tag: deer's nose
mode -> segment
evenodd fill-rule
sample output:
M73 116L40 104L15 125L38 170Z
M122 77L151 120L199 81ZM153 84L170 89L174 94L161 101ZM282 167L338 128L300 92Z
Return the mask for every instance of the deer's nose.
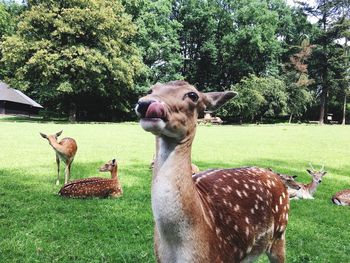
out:
M135 107L136 114L140 117L143 118L146 116L146 113L150 105L154 102L156 102L153 100L139 100Z

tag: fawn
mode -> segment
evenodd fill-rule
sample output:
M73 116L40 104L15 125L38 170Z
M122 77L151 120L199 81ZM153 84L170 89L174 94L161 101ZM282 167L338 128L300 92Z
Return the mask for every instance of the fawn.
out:
M41 133L40 134L43 138L47 139L49 143L55 151L56 155L57 171L57 176L56 185L59 185L60 164L60 160L64 162L66 166L65 171L65 184L69 181L70 175L70 171L73 160L77 151L77 146L76 141L72 138L67 137L62 139L59 143L56 139L61 135L63 131L61 131L52 135L48 135Z
M69 183L63 186L59 192L59 195L67 197L81 198L94 197L119 197L123 194L122 188L119 181L117 173L118 167L115 158L100 167L99 172L105 172L109 171L111 174L111 179L109 179L98 177L94 177L77 180L72 181Z

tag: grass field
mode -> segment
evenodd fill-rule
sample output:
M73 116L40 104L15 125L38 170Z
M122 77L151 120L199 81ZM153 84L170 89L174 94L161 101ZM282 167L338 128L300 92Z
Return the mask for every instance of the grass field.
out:
M145 132L136 124L64 124L1 121L0 129L0 262L154 262L153 249L153 223L150 205L151 172L149 166L154 150L154 139L152 135ZM252 126L199 126L193 148L193 161L202 169L217 167L234 167L254 165L264 167L270 167L277 171L298 176L299 181L308 182L310 178L305 171L310 161L316 168L324 164L328 173L319 187L314 200L291 201L290 221L287 230L287 262L350 262L350 208L333 206L329 198L339 189L350 188L350 126L272 125ZM78 150L72 169L72 179L98 175L97 168L110 159L116 158L119 164L119 174L125 195L119 199L92 199L84 200L60 198L57 194L60 187L55 185L56 172L54 152L46 141L39 136L39 132L52 133L63 129L63 136L71 136L77 140ZM263 256L258 262L267 262L267 257ZM109 177L109 173L99 175Z

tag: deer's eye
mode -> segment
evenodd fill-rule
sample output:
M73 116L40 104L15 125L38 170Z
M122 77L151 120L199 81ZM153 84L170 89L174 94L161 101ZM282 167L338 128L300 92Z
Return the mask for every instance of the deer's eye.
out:
M147 94L150 94L154 91L151 89L147 91Z
M193 102L197 102L199 98L198 94L197 94L194 92L190 92L186 94L185 94L184 98L189 97Z

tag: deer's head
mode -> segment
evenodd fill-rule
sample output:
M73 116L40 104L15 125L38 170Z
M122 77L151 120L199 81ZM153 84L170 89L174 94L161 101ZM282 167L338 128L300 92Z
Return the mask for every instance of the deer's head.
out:
M140 124L143 129L159 136L164 136L179 141L194 133L198 115L203 113L206 110L215 110L237 94L233 91L204 93L200 92L193 86L184 81L174 81L164 84L156 84L152 86L147 95L139 99L135 109L136 113L141 119Z
M315 170L310 163L311 169L307 169L306 171L312 176L313 180L314 181L319 184L320 183L322 182L322 177L328 173L325 171L324 170L324 164L322 167L319 171Z
M112 171L117 165L116 159L113 159L109 161L99 168L100 173L101 172L105 172Z
M42 133L40 133L41 137L43 137L43 138L48 140L51 145L51 141L57 141L57 138L62 134L63 130L60 131L56 133L51 135L47 135Z
M278 173L279 176L282 181L285 185L286 186L289 188L299 190L301 188L300 185L299 185L295 182L295 178L298 176L291 176L283 174L280 174Z

